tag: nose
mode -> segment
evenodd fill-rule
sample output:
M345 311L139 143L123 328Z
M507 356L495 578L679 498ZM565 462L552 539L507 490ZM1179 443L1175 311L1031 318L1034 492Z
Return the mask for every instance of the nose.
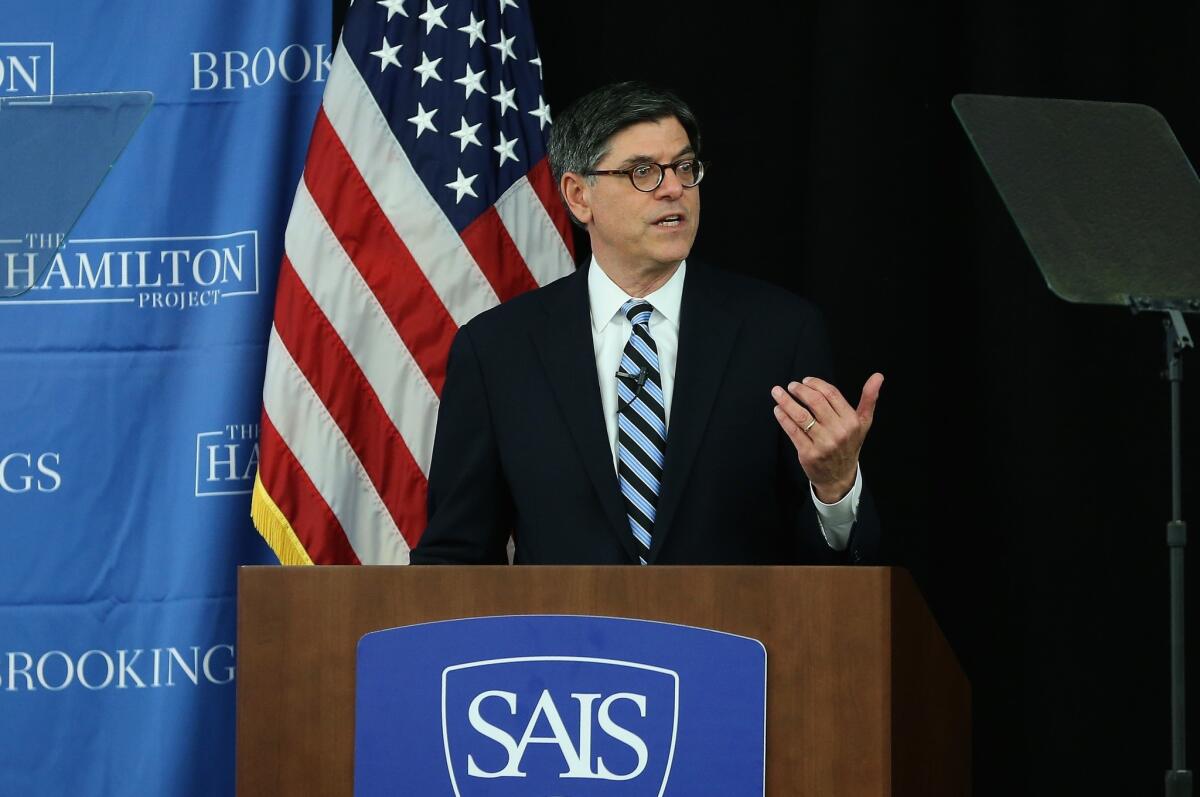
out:
M671 199L677 199L682 194L685 189L678 177L674 168L669 166L663 169L663 177L662 181L655 191L656 198Z

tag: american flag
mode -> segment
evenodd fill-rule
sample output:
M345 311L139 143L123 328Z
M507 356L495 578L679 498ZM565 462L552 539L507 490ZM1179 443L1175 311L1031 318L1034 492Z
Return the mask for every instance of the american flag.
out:
M542 90L542 69L525 0L356 0L349 9L314 128L303 174L287 226L265 377L259 465L251 512L256 526L284 564L404 564L425 528L426 485L449 346L459 325L499 302L565 275L573 268L570 226L544 157L551 116Z

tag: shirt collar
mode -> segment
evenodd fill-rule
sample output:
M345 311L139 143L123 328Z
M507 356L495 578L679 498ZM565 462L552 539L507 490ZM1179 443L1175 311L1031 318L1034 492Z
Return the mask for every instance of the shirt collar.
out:
M587 278L591 319L594 331L598 332L605 327L620 310L621 306L631 298L604 272L593 255ZM665 284L644 298L670 323L678 328L686 264L684 260Z

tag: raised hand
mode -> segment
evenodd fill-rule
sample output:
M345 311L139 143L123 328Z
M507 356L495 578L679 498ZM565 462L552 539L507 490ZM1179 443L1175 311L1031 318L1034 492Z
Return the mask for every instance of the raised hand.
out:
M853 486L857 473L859 452L871 425L884 376L875 372L864 385L858 406L852 408L835 386L815 377L807 377L784 388L775 385L771 391L776 403L774 410L777 420L794 445L801 465L809 479L818 498L825 503L835 503L847 494Z

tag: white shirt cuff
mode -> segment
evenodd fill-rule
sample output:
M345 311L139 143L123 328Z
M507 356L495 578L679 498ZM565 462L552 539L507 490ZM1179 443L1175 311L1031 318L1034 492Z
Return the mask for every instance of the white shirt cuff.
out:
M861 466L856 471L855 481L849 492L838 501L830 505L820 501L810 483L810 490L820 526L828 545L835 550L841 551L846 549L851 531L857 515L857 510L862 490L862 481Z

